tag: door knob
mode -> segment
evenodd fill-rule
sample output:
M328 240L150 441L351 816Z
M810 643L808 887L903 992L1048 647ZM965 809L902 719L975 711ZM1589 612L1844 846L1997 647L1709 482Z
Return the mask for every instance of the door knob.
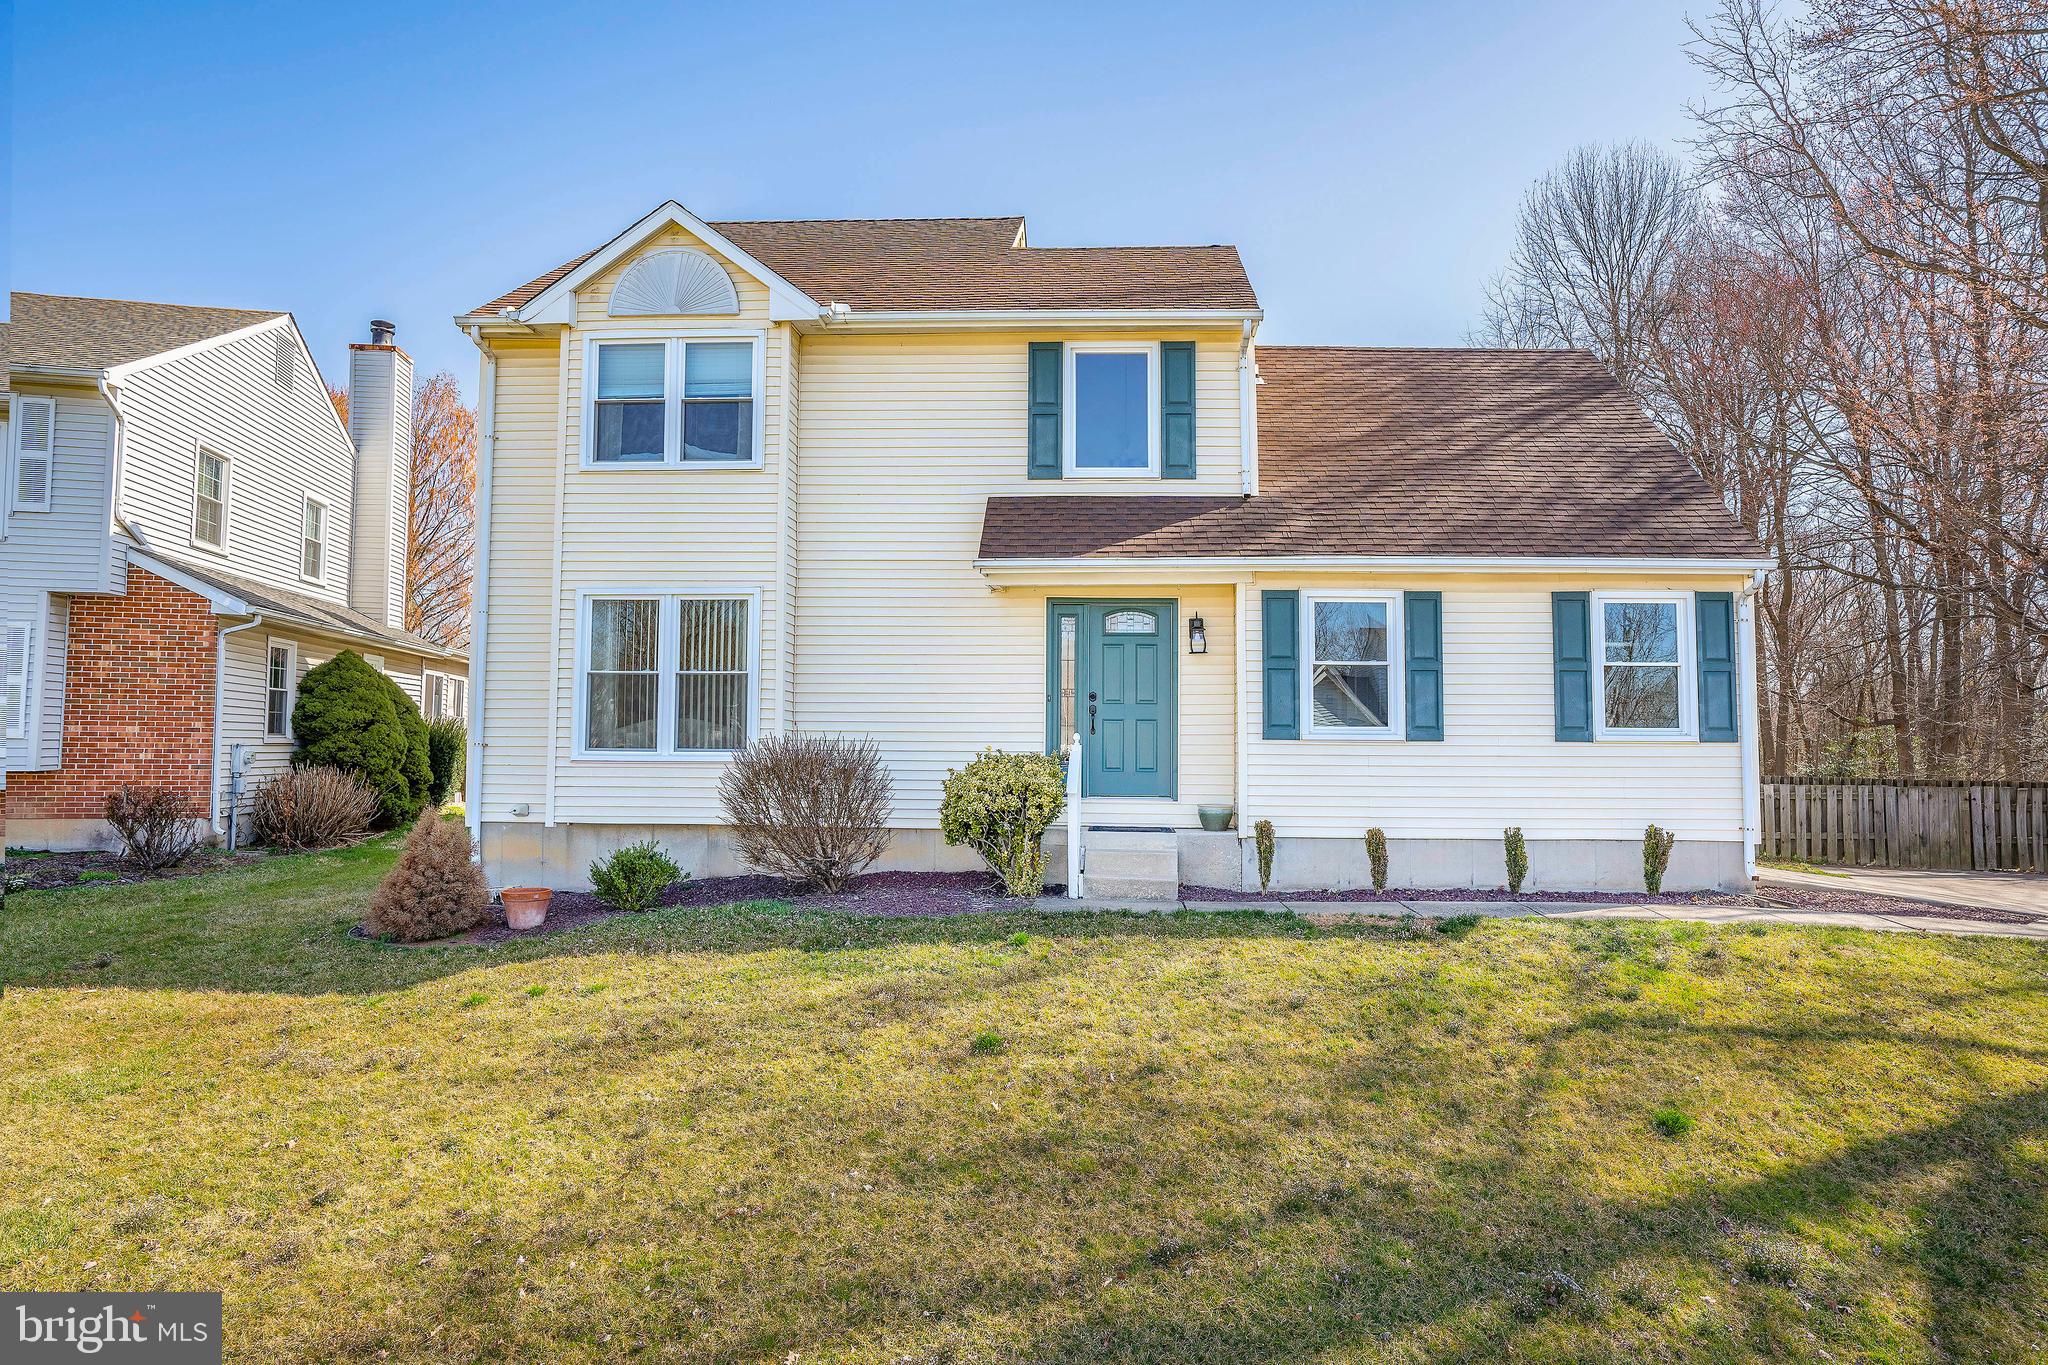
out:
M1089 709L1090 735L1096 734L1097 693L1089 692Z

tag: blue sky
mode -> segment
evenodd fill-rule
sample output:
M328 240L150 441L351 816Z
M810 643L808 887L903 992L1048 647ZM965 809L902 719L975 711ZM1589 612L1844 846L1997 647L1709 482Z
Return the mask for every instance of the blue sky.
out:
M391 316L424 374L448 368L473 392L476 356L451 316L588 248L670 196L708 218L1027 214L1036 245L1237 243L1267 310L1264 341L1457 345L1477 313L1483 281L1506 254L1515 202L1529 181L1579 142L1637 137L1676 148L1701 81L1683 58L1685 8L1677 4L1543 0L1521 4L852 5L403 4L95 4L89 22L52 0L17 0L15 22L12 188L8 257L15 289L294 310L330 380L371 316Z

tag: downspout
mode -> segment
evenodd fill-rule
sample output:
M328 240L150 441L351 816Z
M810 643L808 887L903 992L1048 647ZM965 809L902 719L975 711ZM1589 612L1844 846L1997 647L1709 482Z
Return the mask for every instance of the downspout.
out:
M1248 318L1241 322L1241 337L1238 365L1240 417L1240 451L1241 493L1247 497L1255 495L1258 487L1257 470L1256 365L1253 356L1254 322Z
M465 776L465 816L476 857L481 861L481 812L483 744L482 737L486 705L485 664L488 620L489 544L492 498L492 475L495 435L495 389L497 363L494 352L483 342L478 326L469 328L470 338L482 354L479 436L479 466L476 519L477 541L469 651L469 729Z
M257 614L245 623L221 629L217 634L216 676L213 712L212 755L210 793L210 822L213 833L220 834L224 829L220 799L222 776L222 723L226 660L226 641L228 636L264 624L264 618Z
M1759 696L1762 681L1758 671L1754 599L1763 586L1767 571L1755 571L1737 596L1739 665L1738 676L1742 683L1741 711L1739 721L1741 779L1743 785L1742 827L1745 876L1753 880L1757 874L1756 854L1761 835Z

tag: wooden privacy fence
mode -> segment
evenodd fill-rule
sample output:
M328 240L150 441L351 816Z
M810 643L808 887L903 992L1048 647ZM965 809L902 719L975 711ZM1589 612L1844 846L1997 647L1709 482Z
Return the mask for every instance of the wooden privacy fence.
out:
M2048 784L1821 782L1766 779L1762 786L1762 853L1766 856L1809 862L1933 869L2003 870L2048 873Z

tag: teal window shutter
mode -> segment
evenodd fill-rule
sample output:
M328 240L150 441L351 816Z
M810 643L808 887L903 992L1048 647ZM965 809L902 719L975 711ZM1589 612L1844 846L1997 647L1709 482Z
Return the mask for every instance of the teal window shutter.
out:
M1699 739L1708 742L1735 742L1738 738L1738 702L1734 600L1731 592L1699 592L1694 595L1698 658Z
M1028 349L1028 477L1032 479L1061 479L1063 466L1061 446L1063 363L1062 344L1057 342L1032 342Z
M1299 600L1297 591L1267 590L1262 594L1264 688L1263 693L1264 739L1296 740L1300 738Z
M1555 738L1561 742L1593 740L1590 596L1587 592L1553 592L1553 623Z
M1407 740L1440 741L1444 739L1442 660L1442 593L1434 591L1412 591L1404 593L1406 736Z
M1161 344L1161 477L1165 479L1194 479L1196 475L1195 378L1195 344L1191 342L1166 342Z

